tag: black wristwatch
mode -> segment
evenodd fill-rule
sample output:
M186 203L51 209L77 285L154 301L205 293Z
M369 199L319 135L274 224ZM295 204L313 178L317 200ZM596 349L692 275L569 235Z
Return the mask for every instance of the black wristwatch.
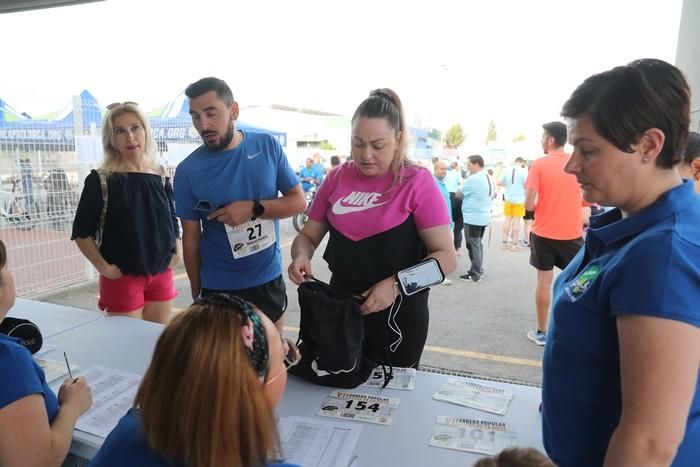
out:
M253 215L252 219L255 220L263 215L265 211L265 207L258 201L260 200L255 200L254 199L253 204L254 202L252 211Z

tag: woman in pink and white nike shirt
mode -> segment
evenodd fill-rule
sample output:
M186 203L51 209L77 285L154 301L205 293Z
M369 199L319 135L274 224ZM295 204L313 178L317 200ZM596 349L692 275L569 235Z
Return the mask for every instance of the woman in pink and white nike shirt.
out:
M411 162L406 156L407 130L403 108L399 97L391 89L376 89L359 106L352 117L352 159L329 173L321 184L309 213L309 220L292 244L292 262L288 269L289 278L298 285L313 275L310 260L326 233L330 233L324 257L332 274L330 285L340 291L364 295L365 299L361 309L365 317L365 355L374 361L402 367L417 367L426 341L429 321L428 290L409 296L402 296L396 282L396 273L429 257L436 258L445 274L454 271L457 263L446 205L431 172Z

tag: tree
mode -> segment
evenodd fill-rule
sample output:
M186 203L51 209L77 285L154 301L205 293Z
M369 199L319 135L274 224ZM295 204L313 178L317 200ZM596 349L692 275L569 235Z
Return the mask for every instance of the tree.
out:
M513 143L517 143L524 142L526 138L524 134L522 133L518 133L513 139Z
M326 150L331 151L336 149L334 145L331 143L327 141L322 141L319 148L321 150Z
M450 127L445 136L444 140L444 144L449 148L453 149L459 147L463 143L466 138L463 132L462 128L460 124L455 124Z
M495 142L497 139L497 134L495 122L492 119L489 124L487 132L486 143L487 145L492 142Z

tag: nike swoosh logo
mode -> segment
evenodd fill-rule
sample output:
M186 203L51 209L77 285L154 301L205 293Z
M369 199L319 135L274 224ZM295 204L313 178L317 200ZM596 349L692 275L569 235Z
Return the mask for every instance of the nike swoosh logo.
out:
M350 213L362 211L370 209L381 206L387 202L376 204L370 204L363 206L344 206L341 204L342 198L337 200L334 204L332 208L332 212L337 215L342 215Z
M261 154L262 154L262 151L260 151L254 154L248 154L247 157L250 160L255 158Z

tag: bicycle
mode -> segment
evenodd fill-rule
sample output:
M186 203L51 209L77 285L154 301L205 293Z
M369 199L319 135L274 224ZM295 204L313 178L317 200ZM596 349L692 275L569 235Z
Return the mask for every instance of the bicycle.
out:
M22 230L29 230L33 228L32 218L30 214L30 208L26 205L31 201L31 197L22 192L22 187L19 179L12 178L12 188L10 192L0 190L0 196L3 200L0 204L0 218L16 226Z
M42 176L42 183L46 191L46 215L55 230L61 230L68 228L75 213L75 209L77 205L77 194L72 190L65 171L61 168L54 168Z
M315 185L305 192L305 196L307 204L306 209L301 213L297 214L293 216L292 221L294 227L297 232L301 232L308 219L308 211L309 211L316 193L318 187Z

